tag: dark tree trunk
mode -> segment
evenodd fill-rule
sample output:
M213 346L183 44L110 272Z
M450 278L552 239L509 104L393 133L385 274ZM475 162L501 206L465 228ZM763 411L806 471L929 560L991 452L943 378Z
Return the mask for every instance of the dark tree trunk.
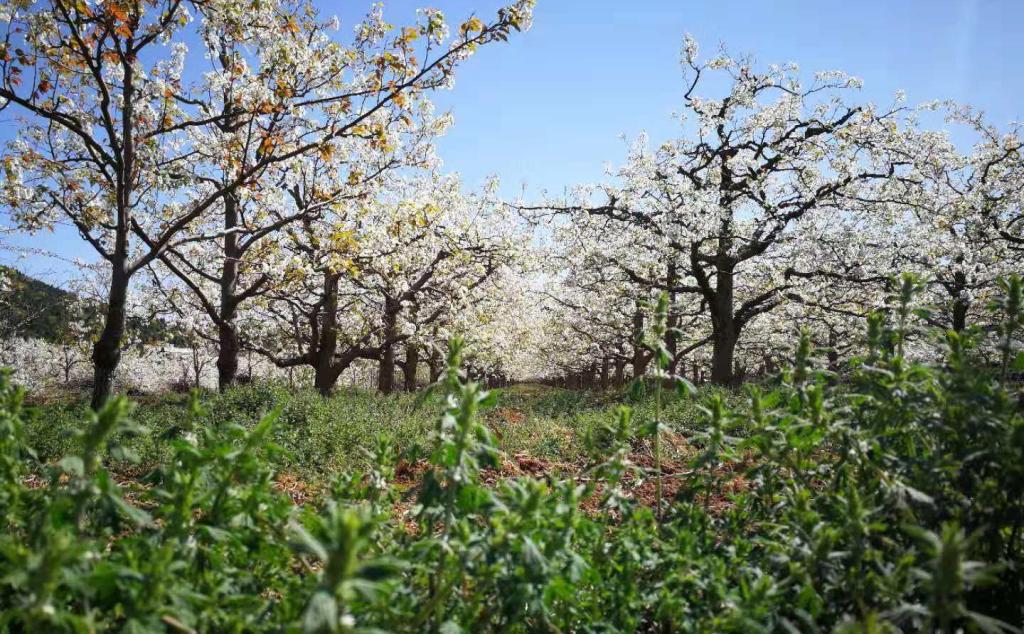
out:
M332 361L321 366L317 366L317 371L315 375L315 385L322 396L329 397L333 392L339 379L346 369L351 366L354 361L360 357L359 351L355 349L349 349L339 356L334 357Z
M633 377L638 378L642 377L645 373L648 359L646 351L643 345L644 327L644 315L640 306L637 306L633 319L633 357L632 361Z
M419 363L419 348L416 344L408 343L406 347L406 356L402 365L402 369L404 378L404 387L405 391L412 392L416 390L417 371Z
M124 66L124 75L122 79L124 103L123 107L121 149L121 164L117 174L116 201L116 231L111 260L111 273L104 326L93 348L92 358L94 366L94 373L91 406L96 411L103 406L111 394L115 373L121 358L121 345L125 334L127 293L132 272L129 266L129 239L132 199L132 181L134 169L134 85L134 66ZM113 144L115 139L107 139Z
M734 363L735 349L739 338L740 324L735 320L733 301L733 268L720 265L716 277L716 287L712 309L713 343L711 378L712 383L729 386L735 384Z
M742 365L737 362L734 368L733 383L738 385L742 383L746 379L747 370L746 366Z
M677 355L678 347L678 339L679 315L676 309L677 293L671 289L669 293L670 298L666 323L665 344L672 358L668 370L671 374L675 374L680 360ZM667 269L666 280L667 286L672 289L679 284L677 265L673 257L669 262Z
M320 395L324 398L328 398L333 394L333 390L340 374L332 364L328 363L319 362L315 368L314 381L315 387ZM318 361L325 355L320 354Z
M382 350L379 366L378 379L378 390L384 394L389 394L393 392L394 388L395 358L394 344L386 344Z
M338 274L327 270L324 275L324 295L321 315L318 321L319 330L316 348L314 371L315 375L314 380L316 389L325 398L330 396L338 377L341 372L334 362L334 358L337 348L337 335Z
M966 275L959 271L954 274L954 279L952 313L952 329L957 332L961 332L965 330L967 326L967 318L970 304L965 292L967 284Z
M389 394L394 390L395 366L395 354L394 345L397 333L398 303L391 300L386 300L385 305L384 318L383 339L379 365L378 382L378 389L381 393Z
M613 385L616 387L620 387L624 384L625 378L624 379L626 362L625 359L620 358L616 358L614 366L614 370Z
M600 386L601 390L606 390L609 388L610 360L607 356L602 358L602 361L600 369Z
M64 385L66 386L70 384L70 374L74 364L73 354L74 354L69 345L64 345L63 350L63 367Z
M197 347L193 346L192 351L192 356L194 376L194 386L197 390L201 388L201 374L203 367L200 357L200 353Z
M954 301L952 317L952 328L954 331L961 332L965 330L967 326L967 316L969 308L969 302L961 296Z
M439 379L443 371L444 367L442 356L439 350L434 349L431 353L428 362L430 374L430 382L433 383Z
M237 287L241 254L238 243L237 227L239 223L237 196L229 194L224 197L224 228L222 272L220 282L220 302L218 318L218 387L222 393L236 381L239 363L240 343L235 320L237 313Z
M828 350L827 355L829 371L836 372L839 368L839 353L837 347L838 343L836 333L830 330L828 338Z
M126 258L123 257L113 264L105 317L104 327L93 348L92 357L94 368L93 390L91 400L91 407L96 411L106 402L112 391L114 376L121 357L121 343L125 333L127 297L129 278L125 263Z
M218 356L217 360L218 376L218 391L223 392L236 382L239 364L239 357L241 346L235 324L231 322L223 322L218 325Z
M733 369L734 357L737 338L732 331L721 331L714 337L713 346L711 376L712 383L726 386L733 385L735 379Z

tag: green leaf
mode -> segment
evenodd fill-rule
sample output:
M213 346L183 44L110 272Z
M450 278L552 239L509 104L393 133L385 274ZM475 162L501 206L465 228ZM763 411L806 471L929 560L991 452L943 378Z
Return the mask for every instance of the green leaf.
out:
M404 563L399 560L390 558L379 558L381 559L369 560L361 564L358 569L357 576L372 581L380 581L394 576L406 567Z
M147 526L152 524L152 518L148 512L129 503L117 494L110 494L107 497L120 511L134 523L139 526Z
M1012 365L1013 372L1024 372L1024 351L1020 351L1017 355Z
M490 390L484 392L480 395L478 403L481 408L491 408L497 405L499 394L497 390Z
M529 569L536 573L542 573L546 565L546 560L534 541L525 535L522 539L523 543L522 550L524 561Z
M454 621L448 620L441 624L439 631L440 634L462 634L463 628Z
M642 377L637 377L631 382L629 390L629 397L631 401L638 402L642 399L646 391L646 388Z
M336 631L339 618L336 599L325 590L317 590L313 595L307 605L302 617L302 623L303 631L309 634L318 634L325 631L330 632Z
M289 526L292 536L292 544L293 548L301 552L311 554L321 561L327 562L329 556L327 550L321 543L300 524L294 522Z
M674 381L676 390L680 397L689 398L693 397L697 393L697 389L690 381L683 377L675 377Z
M73 455L71 456L67 456L60 460L58 464L59 468L65 473L80 477L84 475L85 468L82 458Z

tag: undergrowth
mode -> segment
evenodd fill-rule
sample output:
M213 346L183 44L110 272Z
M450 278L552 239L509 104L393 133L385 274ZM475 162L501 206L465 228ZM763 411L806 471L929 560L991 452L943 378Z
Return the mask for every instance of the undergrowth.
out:
M635 410L625 406L586 429L581 468L564 473L494 479L504 458L489 417L507 405L459 372L462 343L452 341L446 373L423 407L440 411L422 437L423 451L413 486L398 486L395 433L364 445L372 449L363 469L340 469L321 498L298 505L275 485L275 466L299 445L287 435L289 401L250 425L196 399L179 411L175 432L157 443L167 450L130 495L113 479L108 465L138 459L134 438L154 436L125 399L116 399L82 423L69 451L57 463L41 461L26 441L22 391L0 378L0 631L278 631L767 632L1019 631L1024 603L1024 429L1019 396L1004 380L1024 359L1012 346L1024 322L1021 281L1009 279L1000 311L1001 364L982 363L977 346L983 332L933 333L944 352L941 364L912 364L900 354L911 331L915 281L908 277L890 312L873 317L868 326L869 352L842 383L822 368L805 333L794 344L793 362L772 389L750 389L744 397L697 393L668 371L670 357L655 337L655 391ZM558 400L578 397L553 393L535 406L549 416L560 417ZM567 406L585 418L603 415L605 404ZM693 419L677 425L671 417L685 410ZM680 441L688 448L675 456L668 450ZM654 481L656 496L639 495Z
M287 450L278 457L277 467L321 485L346 469L368 469L371 456L364 450L383 435L390 439L401 458L413 461L429 450L428 443L436 411L443 399L437 394L418 404L416 394L384 394L358 389L343 389L326 399L313 390L293 391L283 384L257 383L232 387L222 394L203 392L196 394L202 407L194 423L201 428L228 422L252 429L267 411L279 406L282 410L273 430L273 440ZM650 394L636 400L622 390L582 392L529 384L494 390L498 405L483 412L485 421L495 434L499 449L510 455L523 453L552 462L582 464L588 456L584 442L585 435L602 427L620 405L628 403L642 415L652 408ZM189 395L165 394L135 405L132 418L147 429L149 433L121 440L139 457L135 463L111 462L113 472L131 475L153 468L173 455L169 440L181 436L190 405ZM42 462L55 462L79 448L77 432L89 414L88 405L79 399L24 406L23 413L27 437ZM691 428L698 415L693 400L673 397L668 406L675 425L680 429ZM740 393L727 393L735 403L743 399Z

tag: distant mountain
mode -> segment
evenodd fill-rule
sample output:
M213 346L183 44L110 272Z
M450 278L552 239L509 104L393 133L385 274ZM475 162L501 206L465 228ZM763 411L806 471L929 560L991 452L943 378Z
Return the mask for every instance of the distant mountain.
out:
M10 267L0 265L0 275L3 279L3 283L0 287L0 337L18 336L51 340L56 340L65 329L66 324L72 319L76 297L73 293L60 289Z
M103 305L93 301L79 301L75 294L58 288L7 266L0 265L0 339L15 336L30 338L40 338L53 342L69 335L68 323L81 318L97 334L102 323ZM180 333L161 318L149 319L135 315L128 315L126 329L136 343L149 344L166 342L175 345L184 345Z

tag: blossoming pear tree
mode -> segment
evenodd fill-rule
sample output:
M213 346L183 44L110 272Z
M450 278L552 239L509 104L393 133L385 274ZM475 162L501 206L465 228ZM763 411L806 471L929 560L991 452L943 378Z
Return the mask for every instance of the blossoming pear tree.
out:
M18 134L3 152L5 202L23 227L36 230L60 222L70 223L110 268L104 325L93 349L93 407L98 407L109 396L125 330L127 300L134 277L173 249L197 238L206 215L213 213L232 226L242 192L274 179L279 166L311 153L330 153L335 141L355 137L372 140L386 134L379 113L403 108L420 91L451 84L456 66L482 44L502 39L529 24L532 1L522 0L501 10L491 23L472 17L451 40L441 13L426 11L418 25L395 30L376 11L359 26L352 44L325 37L311 5L287 0L261 2L173 0L118 1L52 0L31 3L18 0L0 8L4 31L0 51L0 109L15 111L22 118ZM219 311L229 323L237 285L233 270L239 240L250 239L267 224L244 225L239 222L220 235L227 255L220 272L227 295ZM198 79L190 76L188 42L197 36L215 63L214 70Z
M987 305L998 295L997 281L1016 271L1020 259L1015 253L1021 201L1020 186L1024 181L1024 164L1021 159L1021 140L1017 129L1004 133L987 123L971 108L951 103L924 106L923 115L934 109L943 114L946 128L941 131L922 129L916 119L903 135L907 156L913 160L913 169L906 176L891 180L882 187L885 202L892 208L893 235L900 241L898 269L919 271L929 286L930 323L959 332L971 325L981 325L987 314ZM950 132L965 132L972 139L966 143L956 143Z
M614 181L587 190L573 202L550 202L540 206L576 216L596 216L647 235L646 242L673 253L660 269L648 273L629 260L617 262L624 274L653 289L698 296L710 320L711 380L722 385L735 383L734 353L746 325L781 306L791 285L784 277L786 266L779 249L811 216L839 214L846 200L867 183L892 176L897 166L887 154L868 151L896 132L890 122L900 110L880 111L873 105L856 103L850 98L861 82L840 72L818 73L810 84L802 81L794 65L757 70L752 60L721 53L704 62L699 59L696 41L686 38L682 58L686 82L681 117L686 134L652 149L640 142L630 151L627 164L614 173ZM697 91L716 74L728 88L716 96L700 96Z
M418 347L433 328L449 322L485 294L488 279L515 259L516 235L508 231L502 206L488 205L478 198L463 196L459 179L430 174L392 176L376 195L334 205L316 222L306 222L287 230L285 283L268 295L268 301L256 310L265 332L253 340L257 349L281 367L310 366L315 370L317 390L328 395L340 376L357 358L379 361L378 388L385 393L394 389L397 346ZM418 353L411 353L408 368L418 364Z

